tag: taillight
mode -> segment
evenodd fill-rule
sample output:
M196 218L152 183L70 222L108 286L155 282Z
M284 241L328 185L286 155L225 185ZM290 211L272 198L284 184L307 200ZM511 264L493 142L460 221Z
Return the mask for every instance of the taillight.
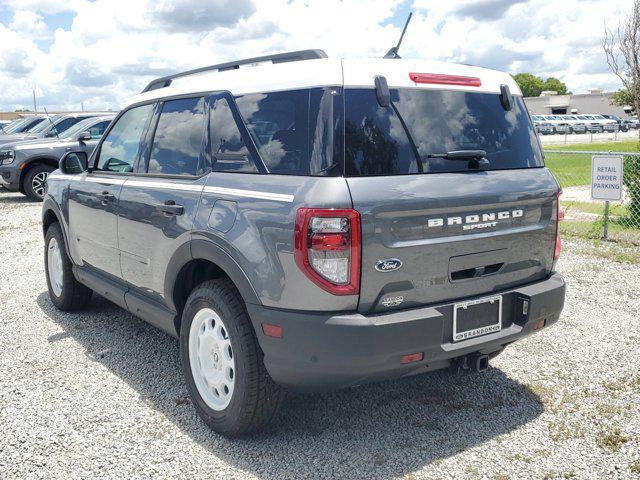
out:
M409 73L410 79L416 83L437 84L442 84L464 86L473 86L477 87L481 86L481 78L464 76L442 74L424 73Z
M564 213L561 209L560 204L560 198L562 194L562 190L560 190L557 195L556 223L556 236L554 252L553 258L554 262L558 259L561 253L562 243L560 235L560 228L559 224L564 218Z
M359 293L361 244L360 217L357 211L350 209L324 209L300 208L296 214L294 243L295 253L295 259L298 266L316 285L335 295L351 295Z

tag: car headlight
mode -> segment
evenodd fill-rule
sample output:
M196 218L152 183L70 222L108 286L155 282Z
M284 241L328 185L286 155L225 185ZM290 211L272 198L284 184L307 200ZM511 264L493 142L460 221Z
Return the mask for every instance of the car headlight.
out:
M0 165L7 165L13 163L15 156L14 151L12 150L3 150L5 151L0 151Z

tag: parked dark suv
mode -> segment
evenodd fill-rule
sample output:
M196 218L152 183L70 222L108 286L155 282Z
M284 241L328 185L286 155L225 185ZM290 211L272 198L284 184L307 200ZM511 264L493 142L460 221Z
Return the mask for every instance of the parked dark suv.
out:
M51 301L63 311L82 308L96 292L179 339L184 374L194 407L210 428L227 435L243 434L266 424L280 403L284 387L312 390L353 386L376 380L413 375L452 366L482 371L506 346L557 321L564 304L565 284L554 268L560 251L558 183L544 164L539 142L517 85L509 75L475 67L414 60L333 60L316 49L234 62L156 80L119 113L92 154L69 152L60 162L60 169L49 176L43 212L46 274Z

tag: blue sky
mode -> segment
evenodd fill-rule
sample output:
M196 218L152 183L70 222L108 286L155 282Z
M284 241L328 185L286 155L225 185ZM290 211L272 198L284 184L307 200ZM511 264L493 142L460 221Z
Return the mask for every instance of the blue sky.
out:
M622 14L631 8L632 0L459 0L213 0L0 0L0 111L31 106L31 92L35 88L40 104L50 109L79 109L81 103L92 109L119 109L125 99L138 91L153 77L235 58L250 57L266 53L307 48L322 48L331 56L381 56L396 43L408 13L413 10L414 16L401 50L403 56L467 63L512 72L530 72L544 77L553 76L560 78L577 94L595 86L610 90L619 88L619 82L609 71L600 45L604 23L616 26Z

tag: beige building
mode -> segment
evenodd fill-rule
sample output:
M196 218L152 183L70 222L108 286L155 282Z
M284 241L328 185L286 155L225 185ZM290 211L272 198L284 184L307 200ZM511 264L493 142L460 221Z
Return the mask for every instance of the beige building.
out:
M586 94L564 95L558 95L553 92L544 92L538 97L526 97L524 100L531 114L536 115L561 114L612 114L624 118L628 116L630 109L627 112L625 108L614 105L612 101L613 92L604 92L600 89L592 89Z

